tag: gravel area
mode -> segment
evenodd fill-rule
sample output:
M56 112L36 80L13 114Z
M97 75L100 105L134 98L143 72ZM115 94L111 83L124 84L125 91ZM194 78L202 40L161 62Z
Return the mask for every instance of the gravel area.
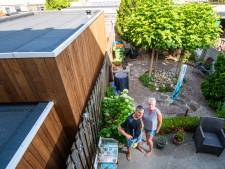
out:
M136 105L140 104L146 106L147 104L148 97L155 97L157 100L157 106L165 116L175 116L180 114L184 114L189 107L189 115L200 116L214 116L214 112L209 106L208 108L207 102L201 92L200 87L201 82L204 77L193 67L189 66L185 77L186 81L183 86L179 96L173 104L169 104L168 100L173 93L162 93L155 91L151 91L146 87L143 86L139 80L139 76L146 72L148 69L148 61L145 59L140 59L136 60L127 62L130 66L130 72L129 91L129 95L134 98ZM155 65L155 69L162 69L166 71L176 71L176 63L171 61L164 62L160 60Z

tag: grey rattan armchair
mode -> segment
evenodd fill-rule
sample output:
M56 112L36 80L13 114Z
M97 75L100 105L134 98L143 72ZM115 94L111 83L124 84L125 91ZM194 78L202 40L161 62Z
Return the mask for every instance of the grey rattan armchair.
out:
M220 118L212 117L201 117L199 126L198 126L194 135L194 139L196 147L196 153L201 152L203 152L215 154L218 156L222 153L225 147L225 135L223 130L224 124L224 119Z

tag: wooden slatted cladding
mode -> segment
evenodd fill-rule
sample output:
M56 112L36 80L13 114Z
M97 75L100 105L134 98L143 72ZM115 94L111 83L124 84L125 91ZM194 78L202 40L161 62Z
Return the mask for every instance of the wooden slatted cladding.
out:
M17 169L40 169L44 168L49 169L60 169L65 168L65 160L69 151L67 148L68 141L63 129L63 127L56 112L54 108L52 108L47 117L42 125L39 129L36 135L26 151L24 155L18 165L17 164Z
M28 58L6 59L0 59L0 102L30 102L52 100L55 105L54 107L59 117L59 119L69 139L69 143L68 147L70 147L80 120L80 116L84 108L86 101L87 101L98 73L99 73L101 65L103 61L106 44L104 25L104 15L102 14L88 27L67 47L55 58Z

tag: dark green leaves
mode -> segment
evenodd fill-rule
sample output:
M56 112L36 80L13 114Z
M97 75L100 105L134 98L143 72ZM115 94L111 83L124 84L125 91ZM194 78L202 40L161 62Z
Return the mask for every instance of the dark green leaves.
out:
M101 111L102 109L102 128L103 128L100 133L101 136L106 137L112 137L122 142L123 142L124 138L123 136L118 133L117 128L121 123L125 121L125 120L134 110L134 99L127 95L128 91L126 90L123 91L120 95L116 95L112 94L112 92L110 88L109 87L105 95L109 97L104 97L102 104Z

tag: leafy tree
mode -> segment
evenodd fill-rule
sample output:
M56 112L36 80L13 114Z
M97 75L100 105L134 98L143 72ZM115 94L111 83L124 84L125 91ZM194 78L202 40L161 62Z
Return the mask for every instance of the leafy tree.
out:
M121 35L123 39L127 40L126 35L125 33L124 35L124 24L125 26L124 22L126 21L126 17L130 15L132 10L135 8L138 0L121 0L120 4L119 9L117 12L116 24L116 28L117 32Z
M183 56L186 50L191 51L198 48L205 48L213 45L218 38L221 31L220 27L215 25L218 19L218 17L212 9L212 6L206 3L191 3L180 5L176 5L172 4L170 0L127 0L122 0L120 8L118 12L117 21L117 29L120 35L131 43L135 46L142 47L146 49L152 50L152 55L150 64L149 69L149 74L151 74L155 53L157 54L159 50L170 49L181 49L181 60L183 60ZM128 9L126 8L131 7Z
M70 6L70 4L69 0L46 0L45 7L48 9L60 9L65 8Z
M152 49L152 53L151 62L149 70L149 74L151 74L152 70L153 61L155 53L155 51L164 49L181 47L181 41L180 36L182 32L182 25L176 21L180 16L176 13L177 8L171 5L169 0L153 0L151 1L147 0L145 1L136 1L136 5L133 9L129 11L129 15L124 16L122 29L122 37L126 37L127 40L136 46L142 47L146 49Z
M183 26L183 29L181 37L182 42L182 46L181 48L182 50L179 65L178 63L179 70L184 57L185 51L192 51L198 48L209 48L209 47L214 45L216 41L220 36L221 30L222 32L221 28L218 24L217 26L217 21L219 20L219 16L214 12L211 5L207 3L186 3L188 4L181 5L178 13L180 17L179 22L181 22ZM178 70L177 73L179 72Z
M214 108L214 109L218 109L222 106L224 105L225 101L225 54L222 54L222 53L218 55L217 60L215 64L215 72L210 75L202 82L201 87L203 94L208 101L210 106Z

